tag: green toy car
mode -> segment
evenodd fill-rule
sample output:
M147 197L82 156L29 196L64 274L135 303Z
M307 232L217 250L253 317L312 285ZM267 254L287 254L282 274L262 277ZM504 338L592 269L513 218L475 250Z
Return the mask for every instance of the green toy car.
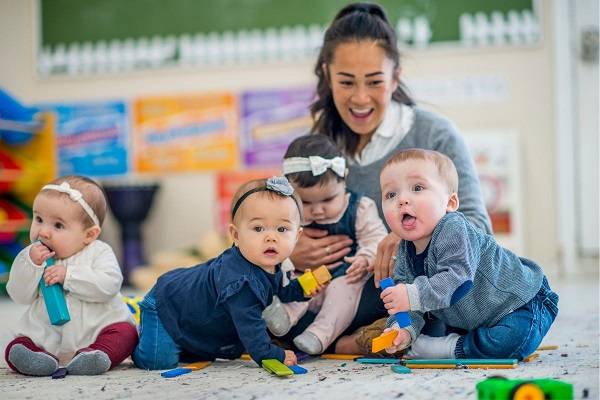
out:
M553 379L514 380L501 377L491 377L476 384L478 400L573 400L573 385Z

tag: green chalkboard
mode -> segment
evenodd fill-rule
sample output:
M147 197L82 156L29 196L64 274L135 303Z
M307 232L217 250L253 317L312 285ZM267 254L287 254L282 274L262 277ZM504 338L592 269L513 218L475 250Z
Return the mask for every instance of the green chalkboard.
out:
M53 47L57 45L105 40L188 34L230 31L248 29L317 24L322 25L329 23L337 11L350 2L339 0L40 0L42 47ZM526 10L534 11L535 0L380 0L379 4L385 8L392 23L401 18L427 17L432 35L430 42L454 41L459 39L459 16L463 13L470 13L499 11L505 13L512 9L519 12Z

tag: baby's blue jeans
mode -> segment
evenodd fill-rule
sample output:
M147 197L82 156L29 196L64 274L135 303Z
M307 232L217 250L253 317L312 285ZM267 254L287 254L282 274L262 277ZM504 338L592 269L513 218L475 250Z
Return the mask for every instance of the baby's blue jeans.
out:
M132 358L135 365L139 368L148 370L167 369L177 368L181 349L173 340L164 327L157 313L156 301L151 290L139 304L141 313L140 320L139 342L133 353Z
M469 332L459 338L455 350L455 358L513 358L521 360L535 351L548 331L558 313L558 295L551 290L545 277L540 290L530 301L520 308L505 316L492 327L481 327Z

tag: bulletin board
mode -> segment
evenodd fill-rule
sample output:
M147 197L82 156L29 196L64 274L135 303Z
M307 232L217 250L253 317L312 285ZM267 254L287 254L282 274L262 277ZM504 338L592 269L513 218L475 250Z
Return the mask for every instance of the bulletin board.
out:
M40 4L40 38L37 61L39 76L58 75L89 75L180 66L197 67L314 60L321 45L325 29L338 11L349 2L340 0L171 0L167 2L162 0L38 0ZM387 10L389 20L396 32L401 46L419 48L448 43L457 46L530 45L540 41L539 0L511 0L497 1L465 0L380 0L380 4Z
M345 0L171 0L167 2L163 0L40 0L42 47L79 42L171 35L191 34L201 32L223 31L314 24L324 25L330 22L337 11L350 2ZM536 0L505 0L501 1L477 0L381 0L376 2L384 7L391 21L396 21L401 17L427 16L432 33L431 42L456 41L459 33L458 22L461 13L482 13L534 10Z

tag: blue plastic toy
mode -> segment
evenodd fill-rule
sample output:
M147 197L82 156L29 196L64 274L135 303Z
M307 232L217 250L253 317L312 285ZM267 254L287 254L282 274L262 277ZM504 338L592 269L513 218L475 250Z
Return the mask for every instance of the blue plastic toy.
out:
M3 141L12 145L20 145L28 142L32 137L32 132L36 129L35 116L39 110L32 108L28 108L19 103L18 101L5 91L0 88L0 120L22 123L18 129L0 129L0 135Z
M46 285L43 276L39 283L40 288L42 292L50 321L52 325L62 325L71 320L66 303L63 290L62 285L58 284L54 284L49 286ZM56 261L52 258L47 259L45 268L52 266Z
M408 312L399 312L395 314L396 320L400 328L404 328L411 325L411 320L410 316ZM381 280L380 283L382 290L386 289L386 288L395 286L392 278L388 276L388 278Z

